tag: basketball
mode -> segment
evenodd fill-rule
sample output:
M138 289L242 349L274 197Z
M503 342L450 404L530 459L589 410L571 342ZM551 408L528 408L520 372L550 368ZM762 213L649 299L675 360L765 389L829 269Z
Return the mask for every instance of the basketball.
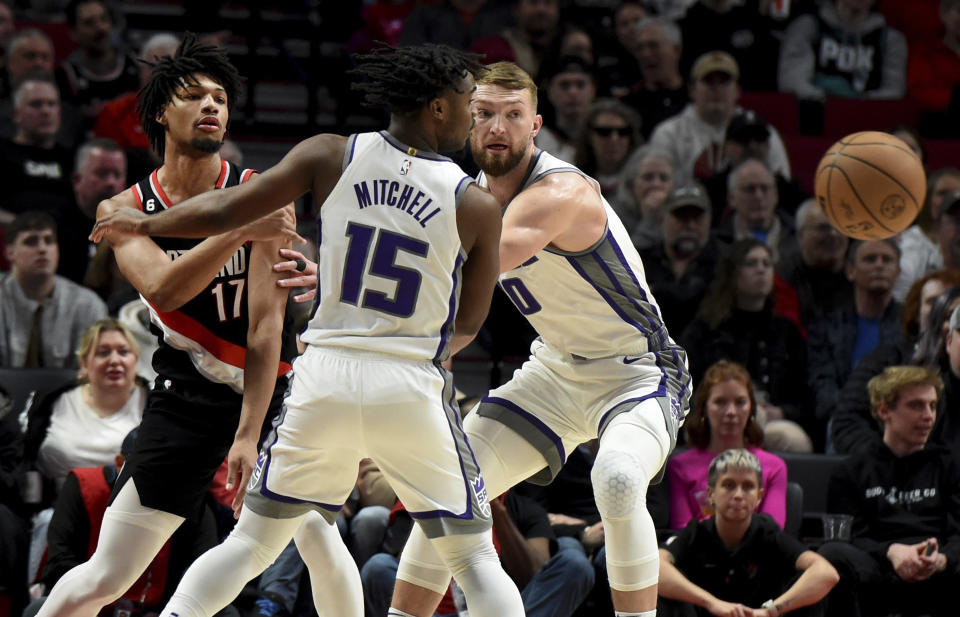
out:
M848 135L831 146L819 163L815 177L815 191L817 200L833 226L842 233L852 238L863 240L878 240L891 237L904 230L913 222L923 206L926 190L926 178L921 160L906 143L894 136L883 132L867 131Z

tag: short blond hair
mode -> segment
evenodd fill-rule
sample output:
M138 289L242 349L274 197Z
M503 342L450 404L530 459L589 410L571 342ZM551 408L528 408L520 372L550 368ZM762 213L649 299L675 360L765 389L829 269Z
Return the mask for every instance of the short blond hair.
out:
M538 103L537 86L529 74L513 62L502 61L488 65L486 72L477 79L477 85L489 85L498 86L510 90L526 90L530 95L535 110Z
M871 404L871 413L873 417L882 423L878 415L878 407L882 404L889 408L896 406L901 392L905 387L915 385L925 385L933 387L936 391L939 400L943 392L944 384L938 373L934 370L926 367L912 366L889 366L882 373L870 379L867 385Z
M79 345L75 353L79 361L82 363L95 344L102 332L109 331L117 331L123 334L134 353L138 358L140 354L140 348L133 335L128 328L113 318L106 318L98 321L87 328L82 337Z

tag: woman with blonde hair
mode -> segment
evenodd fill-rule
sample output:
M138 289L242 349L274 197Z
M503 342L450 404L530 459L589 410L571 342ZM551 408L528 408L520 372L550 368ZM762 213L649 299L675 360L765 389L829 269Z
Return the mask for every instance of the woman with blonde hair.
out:
M92 467L111 464L125 436L141 422L148 383L137 377L136 370L139 348L132 334L115 319L107 318L96 322L86 330L76 351L80 366L78 378L60 386L34 403L27 412L27 429L24 458L35 465L42 475L59 485L71 469L78 467Z

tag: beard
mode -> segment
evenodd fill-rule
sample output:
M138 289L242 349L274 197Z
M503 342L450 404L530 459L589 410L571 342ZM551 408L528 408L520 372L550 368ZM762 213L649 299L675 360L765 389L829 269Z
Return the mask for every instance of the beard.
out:
M480 168L487 176L494 177L499 177L508 173L518 166L526 153L529 143L529 139L515 149L510 147L503 156L495 156L490 154L482 147L470 142L471 152L475 161Z
M703 243L698 236L690 234L681 234L672 240L671 247L678 256L682 258L686 258L697 255L703 247Z
M222 142L215 139L194 138L191 142L191 147L200 152L207 154L217 153L222 148Z

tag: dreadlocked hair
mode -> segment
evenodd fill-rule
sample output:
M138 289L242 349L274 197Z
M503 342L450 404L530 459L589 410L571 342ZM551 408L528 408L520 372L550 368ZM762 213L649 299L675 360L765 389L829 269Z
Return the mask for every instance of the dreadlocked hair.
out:
M160 58L153 62L139 60L152 68L151 77L138 93L138 113L149 141L162 160L165 147L165 128L156 120L158 116L177 94L181 88L198 85L197 75L206 75L222 86L226 93L228 109L232 108L241 86L241 75L230 62L223 48L202 44L194 33L187 32L173 56Z
M414 46L379 48L368 54L354 55L357 66L349 73L366 79L353 84L352 88L363 93L365 106L385 109L391 113L404 114L414 112L431 100L440 96L447 90L456 89L461 79L468 73L475 78L486 70L479 62L480 55L467 53L445 45L433 44L423 44Z

